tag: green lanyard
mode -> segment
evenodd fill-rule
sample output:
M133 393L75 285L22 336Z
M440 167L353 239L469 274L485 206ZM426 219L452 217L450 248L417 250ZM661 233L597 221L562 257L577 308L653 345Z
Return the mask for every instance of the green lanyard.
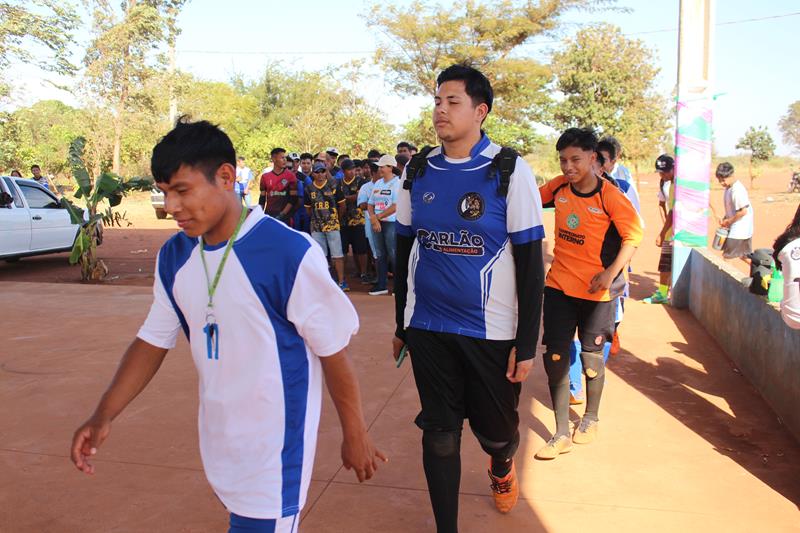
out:
M248 209L242 205L242 212L240 218L236 227L226 246L224 253L216 272L214 279L212 283L209 277L208 269L205 257L203 240L200 236L200 254L206 276L208 288L208 295L209 299L207 313L208 313L207 320L210 323L214 323L214 317L212 312L213 308L213 298L230 251L248 213Z

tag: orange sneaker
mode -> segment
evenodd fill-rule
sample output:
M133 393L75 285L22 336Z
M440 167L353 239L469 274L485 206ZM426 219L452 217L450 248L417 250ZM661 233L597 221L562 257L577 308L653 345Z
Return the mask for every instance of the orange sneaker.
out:
M488 472L490 479L496 508L499 512L504 514L509 512L516 505L519 495L519 487L516 475L514 463L512 461L511 470L505 477L499 478L494 476L491 471L491 464Z
M620 349L620 343L619 336L617 331L615 331L613 337L611 346L610 351L610 355L616 355L619 353Z

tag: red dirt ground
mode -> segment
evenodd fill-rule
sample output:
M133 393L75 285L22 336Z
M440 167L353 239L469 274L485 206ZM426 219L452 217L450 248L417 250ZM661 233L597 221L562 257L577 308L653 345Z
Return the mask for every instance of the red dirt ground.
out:
M109 230L101 252L111 271L109 280L98 284L79 284L77 268L68 266L64 255L24 259L16 264L0 264L0 287L6 304L0 307L0 321L6 334L0 356L0 466L0 532L201 532L226 530L226 515L205 481L199 459L196 424L197 383L186 343L181 340L152 383L115 423L111 436L97 456L97 473L92 479L79 474L67 459L71 432L90 412L149 308L154 256L161 243L175 230L171 221L156 221L146 204L125 204L136 227ZM485 470L487 460L468 431L464 439L460 529L467 532L614 531L797 531L800 520L800 448L760 397L688 312L630 301L621 331L623 351L609 362L599 441L549 463L532 460L533 454L550 436L554 423L540 357L520 400L522 442L517 460L523 494L516 510L500 517L491 507ZM370 434L391 459L371 482L359 485L351 472L343 471L338 455L340 432L331 401L325 398L315 470L301 529L308 532L434 531L420 460L420 433L412 423L419 405L408 363L398 370L389 362L388 345L393 329L391 299L352 293L363 324L349 350L358 370ZM756 209L756 246L767 246L791 218L799 198L780 193L789 178L785 173L764 176L752 199ZM633 301L649 294L655 285L658 251L653 243L658 220L655 204L656 178L647 175L640 184L647 226L646 241L634 260ZM552 216L547 216L547 233L552 236ZM721 191L715 190L715 204L720 205Z

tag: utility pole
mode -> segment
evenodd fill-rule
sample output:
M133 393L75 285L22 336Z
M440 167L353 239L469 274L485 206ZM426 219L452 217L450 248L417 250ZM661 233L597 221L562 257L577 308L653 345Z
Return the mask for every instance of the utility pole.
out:
M673 214L673 232L672 305L680 308L688 306L688 258L693 247L708 247L708 220L712 147L713 55L715 0L680 0L677 121L676 134L675 203Z

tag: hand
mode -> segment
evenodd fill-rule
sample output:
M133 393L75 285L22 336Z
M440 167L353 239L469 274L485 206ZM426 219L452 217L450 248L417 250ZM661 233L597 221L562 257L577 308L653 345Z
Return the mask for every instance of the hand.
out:
M371 223L373 231L379 233L381 232L381 226L380 222L376 219L373 219Z
M509 381L513 383L519 383L524 382L527 378L533 365L533 359L531 359L517 363L516 360L516 348L512 348L508 361L507 371L506 376Z
M88 462L88 458L96 454L99 447L109 435L111 427L110 420L94 415L76 430L73 437L71 451L71 459L77 468L87 474L94 474L94 466Z
M365 429L362 429L356 433L351 435L345 434L341 449L341 454L343 465L347 470L354 469L359 482L371 479L378 468L378 458L384 462L388 462L388 457L382 452L376 449Z
M406 344L404 341L395 336L392 340L393 353L393 357L396 362L399 358L399 353ZM410 356L410 352L407 352L407 357Z
M663 243L664 238L663 235L659 235L656 239L655 243L657 247L661 247Z
M720 223L720 226L724 228L728 228L731 225L729 220L727 219L722 219Z
M592 293L599 292L608 290L612 283L614 278L614 273L607 269L593 276L590 282L590 286L587 292Z

